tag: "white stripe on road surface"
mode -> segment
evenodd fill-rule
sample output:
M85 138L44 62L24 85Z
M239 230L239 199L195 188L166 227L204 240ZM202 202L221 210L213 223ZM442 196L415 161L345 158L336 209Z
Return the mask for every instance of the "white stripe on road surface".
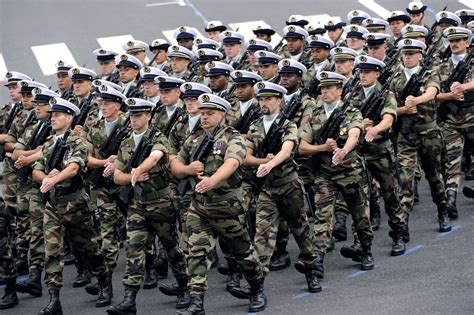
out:
M125 43L129 41L134 39L133 36L128 34L129 35L122 35L107 37L97 38L97 42L99 43L100 47L101 48L115 52L121 54L125 52L122 47Z
M358 0L358 2L370 10L378 15L384 19L387 19L390 15L390 11L378 4L373 0Z
M184 6L187 4L182 0L176 0L178 1L162 2L156 3L146 4L146 7L165 6L166 5L177 5Z
M0 52L0 83L2 83L3 85L4 78L7 71L8 71L2 54Z
M474 9L474 2L471 0L459 0L459 4L460 3L467 7L471 9Z
M71 52L65 43L57 43L55 44L42 45L36 46L32 46L31 48L44 75L50 75L55 74L57 70L56 63L61 60L68 64L73 64L71 65L78 66Z
M233 30L237 30L238 28L238 32L244 35L245 39L248 40L257 37L253 34L253 30L257 28L257 26L264 24L269 24L261 20L256 20L258 21L252 21L236 23L229 23L229 25ZM273 47L277 45L281 39L282 37L277 33L276 33L272 36L272 40L271 43Z

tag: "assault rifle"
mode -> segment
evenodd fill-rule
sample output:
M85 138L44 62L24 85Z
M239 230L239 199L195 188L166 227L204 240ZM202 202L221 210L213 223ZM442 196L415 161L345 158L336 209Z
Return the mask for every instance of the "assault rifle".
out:
M436 29L439 24L438 21L435 21L432 25L425 40L425 41L427 45L431 45L433 41L434 36L436 32ZM447 7L447 5L446 5L442 11L446 11Z
M22 103L18 102L13 105L13 106L8 116L4 126L3 131L4 134L8 134L15 119L22 108ZM5 151L5 144L0 146L0 161L3 161L5 157L6 152Z
M261 112L258 106L250 105L250 106L245 113L240 119L237 123L235 127L241 134L247 134L250 126L252 122L259 118L261 116Z

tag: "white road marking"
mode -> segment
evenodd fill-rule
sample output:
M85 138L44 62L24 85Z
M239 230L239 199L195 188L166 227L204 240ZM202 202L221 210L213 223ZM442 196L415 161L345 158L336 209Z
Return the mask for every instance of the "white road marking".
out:
M67 63L77 66L77 64L71 52L65 43L55 43L46 45L32 46L31 48L44 75L51 75L56 73L56 68L55 64L60 60L62 60Z
M229 25L233 30L237 30L238 28L238 32L244 35L245 39L248 40L256 37L253 32L253 30L257 28L258 25L262 25L263 23L267 24L269 24L261 20L256 20L258 21L252 21L236 23L229 23ZM276 33L272 36L272 40L271 43L273 47L277 45L280 41L282 37L277 33Z
M467 7L471 9L474 9L474 2L471 0L459 0L459 4L460 3Z
M8 70L6 66L5 61L2 54L0 52L0 83L3 84L4 79L5 75Z
M168 5L177 5L175 4L182 6L186 6L186 3L182 0L176 0L178 1L162 2L156 3L146 4L146 7L148 7L163 6Z
M373 0L358 0L358 2L370 10L378 15L384 19L386 19L389 17L390 13L391 12L378 4Z
M113 51L117 53L121 54L125 52L122 47L125 43L129 41L134 39L132 35L126 34L128 35L121 35L108 37L98 38L96 39L99 44L100 48L107 50Z

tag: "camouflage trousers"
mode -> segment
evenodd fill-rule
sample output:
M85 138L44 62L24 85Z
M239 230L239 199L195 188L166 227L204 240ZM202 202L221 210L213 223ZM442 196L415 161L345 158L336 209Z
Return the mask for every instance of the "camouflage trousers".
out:
M8 279L12 278L16 276L15 264L10 244L9 226L10 216L7 214L5 205L2 199L0 202L0 278L4 279Z
M13 164L10 158L6 157L3 162L3 194L6 211L7 215L8 215L12 218L9 222L9 227L13 234L11 237L15 238L16 223L17 201L17 178L15 173L16 169Z
M30 241L29 246L30 254L30 258L29 262L30 268L36 268L40 270L44 267L45 255L44 233L43 226L43 218L45 206L41 199L39 195L39 188L37 184L33 184L32 188L28 191L27 195L29 195L29 204L30 226Z
M27 253L29 249L30 237L30 225L29 204L29 200L31 195L28 193L31 188L31 183L26 183L28 184L18 185L17 192L17 201L16 224L16 243L17 251Z
M446 149L445 168L446 191L452 191L457 192L461 178L461 164L464 147L470 148L474 148L474 126L467 128L459 128L449 123L444 122L440 125L443 136Z
M404 134L400 133L397 144L398 152L397 158L400 164L400 172L401 186L400 197L402 209L405 214L410 214L413 208L414 200L414 181L416 169L420 164L424 170L426 178L429 184L433 202L437 205L439 211L443 211L446 207L446 195L443 171L443 141L441 131L437 129L431 129L415 134Z
M265 274L269 272L269 268L270 260L276 246L276 240L280 222L283 218L287 223L300 249L299 259L305 264L308 269L313 269L315 262L315 255L313 241L313 236L310 231L308 220L304 207L302 182L297 178L276 187L269 187L265 186L258 198L257 203L256 226L255 245Z
M123 280L123 284L127 286L139 287L143 284L145 269L147 250L150 244L149 240L158 236L160 242L166 251L168 257L169 265L176 279L178 280L187 278L185 258L179 244L176 225L177 221L176 211L172 199L172 192L168 193L158 198L147 201L138 201L136 197L132 202L128 210L127 217L127 240L126 263L126 270Z
M107 189L103 188L98 190L97 202L96 219L97 219L99 227L101 243L101 249L105 262L108 271L111 272L116 268L120 248L119 239L119 235L118 235L121 222L124 219L118 203L110 194Z
M106 268L104 263L104 259L101 253L93 225L92 212L88 207L88 195L83 191L72 195L62 196L59 199L52 197L47 202L43 220L44 228L45 252L45 282L48 288L59 288L63 286L64 250L63 228L68 231L72 245L78 253L83 259L89 270L91 270L97 278L104 278L106 274Z
M215 248L218 236L228 247L231 254L235 258L245 277L249 283L254 283L263 279L262 269L258 259L257 253L249 238L243 205L243 198L241 193L224 201L220 201L214 202L211 200L200 199L201 195L193 197L193 201L187 216L186 224L189 237L189 255L187 259L190 281L188 286L191 294L203 294L208 288L208 273L211 264L209 259L209 255Z
M316 251L326 253L329 247L332 234L334 210L337 194L340 193L347 205L350 213L353 219L354 225L357 235L363 246L371 247L373 236L373 232L370 224L369 193L369 189L363 163L360 159L356 159L351 165L351 169L342 168L340 167L330 169L322 168L315 173L315 204L316 208L315 219L315 245Z

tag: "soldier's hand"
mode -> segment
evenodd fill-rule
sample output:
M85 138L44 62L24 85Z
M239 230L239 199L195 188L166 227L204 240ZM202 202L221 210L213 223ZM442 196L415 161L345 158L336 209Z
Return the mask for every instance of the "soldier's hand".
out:
M464 94L463 92L457 93L453 92L452 94L453 98L453 100L458 101L464 101Z
M269 174L271 171L273 167L267 163L259 165L259 166L256 173L257 177L263 177Z
M52 189L56 184L56 179L51 177L45 177L42 182L42 184L40 188L40 190L42 193L46 193Z
M451 92L456 93L454 94L459 94L464 93L465 89L466 91L466 87L465 85L457 81L453 83L450 88Z
M50 178L54 177L55 176L60 173L60 171L56 169L53 169L52 171L48 173L47 177Z
M17 160L14 165L18 169L22 168L27 165L26 161L25 160L25 156L23 155L21 155Z
M271 153L269 153L268 155L267 153L266 160L267 162L271 160L275 157L275 155Z
M336 148L333 155L332 162L335 165L339 165L344 159L348 152L343 148Z
M103 172L103 177L108 177L112 175L115 171L115 167L113 163L111 162L107 162L104 166L105 168Z
M111 163L112 163L117 159L117 155L112 155L110 156L106 159L106 160Z
M374 122L370 119L368 118L364 118L363 122L364 128L366 131L369 128L374 126Z
M199 193L204 193L211 190L215 187L216 183L215 183L213 178L211 177L199 175L198 178L200 181L197 185L196 183L195 191Z
M416 106L412 107L409 107L405 106L406 112L406 114L414 114L418 113L418 111Z
M141 182L145 181L149 179L149 173L145 172L144 171L142 168L138 167L134 169L133 169L131 173L132 176L131 181L132 186L135 186L137 182Z
M189 175L194 176L202 175L204 171L204 166L202 162L198 161L194 161L188 165Z
M405 106L408 108L416 107L417 103L417 98L411 95L407 97L405 101Z
M326 150L327 152L331 152L338 148L337 146L337 142L333 139L332 138L328 138L326 141L325 145L327 146Z
M378 134L378 129L375 127L370 127L366 129L365 141L366 140L368 142L372 142Z
M73 135L77 136L81 136L80 135L82 131L83 127L79 125L76 125L73 130Z

